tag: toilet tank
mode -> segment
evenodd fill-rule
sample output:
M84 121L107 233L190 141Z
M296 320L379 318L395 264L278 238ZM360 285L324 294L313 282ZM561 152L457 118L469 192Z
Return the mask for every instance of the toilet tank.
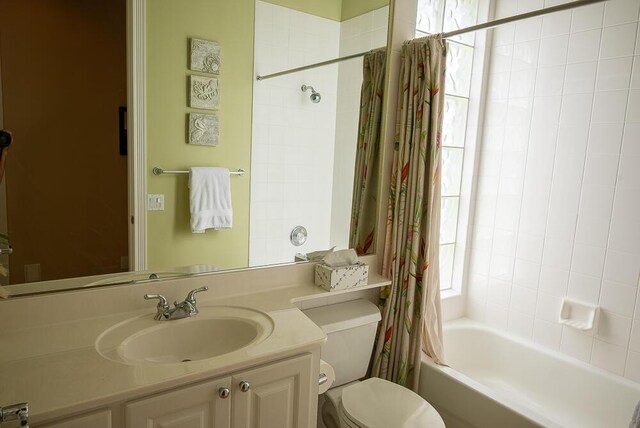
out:
M381 318L378 306L366 300L355 300L347 302L310 309L302 311L325 332L328 338L321 351L321 358L333 367L336 377L332 387L339 386L362 378L366 375L376 336L377 325Z

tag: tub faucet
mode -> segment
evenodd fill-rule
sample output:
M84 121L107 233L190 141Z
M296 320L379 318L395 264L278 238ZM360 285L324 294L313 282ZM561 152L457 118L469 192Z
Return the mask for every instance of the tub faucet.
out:
M160 294L145 294L144 299L149 300L154 299L158 299L157 312L154 319L160 321L181 319L194 316L198 314L195 296L196 293L209 290L207 286L204 286L190 291L184 301L179 303L176 301L173 308L171 308L166 298Z

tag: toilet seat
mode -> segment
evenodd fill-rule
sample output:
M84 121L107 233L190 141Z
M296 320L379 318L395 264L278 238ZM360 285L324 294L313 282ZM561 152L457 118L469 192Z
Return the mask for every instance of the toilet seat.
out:
M341 428L362 428L362 426L356 422L352 420L351 419L347 413L345 411L342 402L340 402L338 410L338 415L340 419L341 425L342 423Z
M348 427L358 428L365 427L374 428L378 427L383 428L393 427L398 428L445 428L445 424L436 410L424 399L412 391L394 383L378 378L371 378L361 382L351 384L342 390L342 399L337 410L342 422Z

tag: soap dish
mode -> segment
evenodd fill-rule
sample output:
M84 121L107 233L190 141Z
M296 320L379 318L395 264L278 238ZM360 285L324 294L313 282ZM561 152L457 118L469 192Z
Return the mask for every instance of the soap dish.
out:
M559 323L567 325L573 328L585 331L593 329L595 324L599 307L594 305L588 304L570 299L565 297L563 299L560 312Z

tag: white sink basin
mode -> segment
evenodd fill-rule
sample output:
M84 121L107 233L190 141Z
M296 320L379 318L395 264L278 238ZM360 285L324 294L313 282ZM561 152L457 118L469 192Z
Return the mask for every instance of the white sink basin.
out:
M117 362L134 365L147 364L172 364L203 360L223 356L246 348L261 342L269 336L273 330L273 323L270 317L263 313L247 308L223 306L199 308L200 313L194 317L169 321L155 321L152 314L137 317L120 323L101 334L96 341L96 350L104 357Z

